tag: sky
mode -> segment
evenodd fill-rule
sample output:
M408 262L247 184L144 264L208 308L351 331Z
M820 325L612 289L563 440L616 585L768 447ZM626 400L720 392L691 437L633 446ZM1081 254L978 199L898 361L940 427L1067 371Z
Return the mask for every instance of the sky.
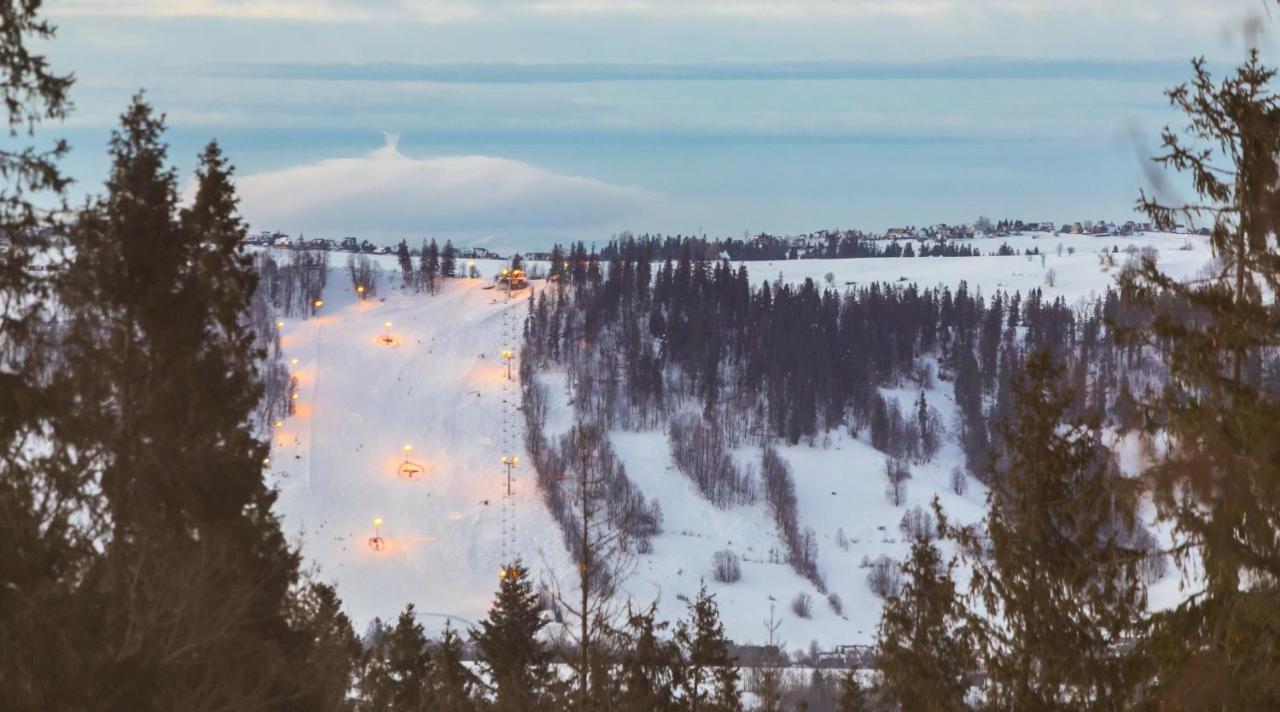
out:
M722 236L971 221L980 215L1038 220L1130 219L1162 126L1177 121L1162 92L1190 76L1189 58L1204 54L1215 68L1229 68L1252 41L1272 57L1280 9L1258 0L277 0L45 0L60 34L47 50L55 67L76 72L75 114L55 131L74 147L63 167L76 181L73 196L100 192L108 163L106 143L121 111L139 89L167 118L172 161L186 176L204 143L216 138L236 166L242 213L253 228L317 237L358 236L383 243L431 237L505 249L538 249L569 240L600 244L621 231Z

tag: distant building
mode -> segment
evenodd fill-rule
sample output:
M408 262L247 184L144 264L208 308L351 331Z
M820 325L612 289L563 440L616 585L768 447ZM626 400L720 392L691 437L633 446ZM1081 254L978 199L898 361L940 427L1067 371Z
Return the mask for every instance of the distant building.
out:
M483 247L472 247L468 248L463 248L458 251L458 256L465 259L499 259L500 255Z

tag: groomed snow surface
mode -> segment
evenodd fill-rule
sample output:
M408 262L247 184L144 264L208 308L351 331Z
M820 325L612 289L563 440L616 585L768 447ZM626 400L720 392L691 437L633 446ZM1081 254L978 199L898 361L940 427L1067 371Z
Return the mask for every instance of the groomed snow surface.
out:
M358 630L374 617L390 618L412 601L430 633L450 619L463 628L486 615L502 562L520 557L541 581L572 581L574 569L556 525L543 505L524 451L518 384L508 379L501 351L518 348L530 290L509 297L490 281L502 262L476 261L484 278L450 280L434 297L402 289L393 257L377 257L383 270L377 298L358 301L344 267L345 255L335 253L319 317L286 321L281 335L286 361L299 379L297 412L272 429L271 482L280 489L278 508L287 530L324 580L334 582ZM796 481L800 524L818 532L818 566L830 591L843 599L843 616L786 564L770 562L770 549L783 549L765 503L721 510L705 500L672 463L664 432L612 432L612 445L644 497L659 501L665 521L650 554L639 556L624 588L640 606L656 601L661 619L676 620L703 580L717 596L728 635L739 643L762 643L771 604L782 621L780 636L789 648L872 643L881 608L859 563L885 554L901 560L909 548L897 525L907 509L939 499L953 521L972 522L982 517L985 491L973 480L964 496L950 492L950 471L964 459L951 434L933 462L913 466L904 507L893 507L885 497L884 455L841 431L822 442L779 448ZM1073 304L1102 293L1125 261L1127 246L1156 247L1165 270L1181 278L1195 275L1211 257L1203 237L1172 235L1113 237L1037 235L978 240L984 253L1007 241L1017 251L1039 246L1041 257L891 258L746 262L752 280L823 281L829 271L835 286L905 279L923 286L968 284L984 293L1040 288ZM545 373L551 397L548 434L567 427L570 417L563 380ZM742 558L742 579L731 585L712 579L712 555L726 548ZM941 383L925 395L954 431L951 384ZM812 618L793 615L790 603L799 592L813 596ZM1153 601L1178 595L1173 572L1153 590ZM910 413L918 390L884 390ZM505 455L517 455L512 497L506 498ZM744 448L734 453L740 464L759 467L759 449ZM1105 267L1097 252L1119 246L1114 267ZM406 459L423 470L411 479L399 473ZM383 551L368 546L379 518ZM838 529L848 538L848 550L836 545ZM1057 274L1052 287L1045 283L1049 269Z

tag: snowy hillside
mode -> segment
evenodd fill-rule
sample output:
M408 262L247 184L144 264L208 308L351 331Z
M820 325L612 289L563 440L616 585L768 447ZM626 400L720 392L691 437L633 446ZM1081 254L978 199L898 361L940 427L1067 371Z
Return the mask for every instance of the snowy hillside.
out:
M358 628L374 616L391 617L409 601L416 605L429 629L437 630L447 617L463 625L484 616L503 561L519 557L542 579L571 576L574 568L557 525L542 502L524 451L519 384L508 380L502 350L519 348L530 289L509 298L489 281L501 263L480 262L481 279L452 279L434 297L401 289L393 258L385 258L378 299L358 300L340 259L333 255L319 317L283 320L282 348L299 385L296 413L274 428L270 476L281 491L278 507L285 525L326 580L334 581ZM983 487L973 481L963 496L951 492L951 471L964 459L950 435L933 461L915 466L902 507L889 505L884 492L885 455L840 430L818 445L779 446L778 453L794 472L800 522L818 535L818 568L844 608L838 615L811 583L783 563L770 563L779 538L764 503L724 508L712 506L672 464L664 430L610 433L612 447L643 496L660 504L664 529L638 559L624 589L639 603L658 602L659 618L676 619L703 579L717 595L729 636L740 642L763 642L771 601L784 622L779 634L790 648L871 642L882 602L870 591L863 562L884 554L901 560L908 548L898 527L905 511L939 497L948 514L960 522L974 521L983 513ZM1042 235L980 241L984 253L1006 242L1019 251L1038 247L1045 257L889 258L745 263L753 283L771 279L830 281L836 286L899 281L955 286L962 280L984 292L1040 289L1074 303L1105 290L1132 246L1157 248L1165 271L1191 277L1210 259L1203 238L1168 235L1105 237ZM549 431L567 430L571 413L566 385L552 374L540 374L550 396ZM732 585L712 582L712 555L727 548L742 559L742 579ZM952 386L943 382L925 393L948 425L953 417ZM793 616L789 604L799 592L814 597L812 618ZM507 498L503 456L518 455L511 498ZM909 412L917 390L881 391ZM376 518L384 550L369 548ZM423 470L411 478L400 473L405 460ZM759 456L745 448L733 456L746 464Z

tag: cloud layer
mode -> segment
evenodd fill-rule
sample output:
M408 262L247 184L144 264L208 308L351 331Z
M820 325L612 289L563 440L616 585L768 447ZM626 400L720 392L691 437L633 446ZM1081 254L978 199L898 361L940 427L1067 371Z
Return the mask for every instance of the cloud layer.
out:
M422 0L116 0L108 4L100 0L63 0L51 9L58 15L92 15L228 17L255 19L305 19L323 21L416 20L431 23L456 22L496 16L525 14L690 17L737 17L770 20L786 19L903 17L922 20L990 13L1038 17L1062 12L1064 4L1057 0L433 0L427 3ZM1202 0L1131 0L1123 4L1110 0L1075 0L1068 4L1070 12L1114 16L1118 10L1129 16L1166 17L1172 14L1221 15Z
M1188 61L1027 60L1023 59L975 58L938 61L797 61L665 63L526 63L509 62L417 64L400 62L362 63L254 63L232 62L206 68L208 76L255 79L441 83L446 84L539 84L640 81L749 81L1015 79L1038 80L1089 79L1134 81L1175 80L1186 75Z
M563 175L516 160L479 155L413 158L400 153L391 135L386 146L363 157L328 159L306 165L243 176L238 182L242 213L254 228L312 232L316 237L348 233L382 240L444 234L487 235L518 231L570 232L615 227L632 218L652 212L660 203L658 196L635 187L613 185L593 178Z

